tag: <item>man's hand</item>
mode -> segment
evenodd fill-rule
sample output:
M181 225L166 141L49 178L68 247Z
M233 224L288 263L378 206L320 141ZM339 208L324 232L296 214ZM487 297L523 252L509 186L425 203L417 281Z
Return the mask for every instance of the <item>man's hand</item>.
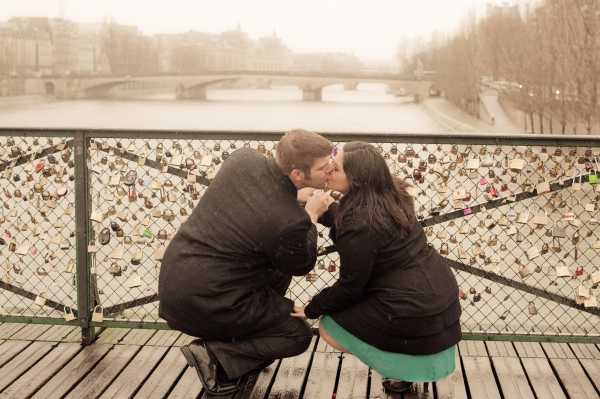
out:
M329 206L334 202L334 200L329 193L322 190L315 190L312 195L308 199L305 206L305 210L309 215L313 223L316 223L319 217L328 210Z
M293 313L289 314L293 317L296 317L305 319L306 317L304 310L305 309L304 307L294 306L293 309Z
M307 201L312 195L316 189L311 187L304 187L306 188L299 189L297 192L297 201L302 205L306 204Z

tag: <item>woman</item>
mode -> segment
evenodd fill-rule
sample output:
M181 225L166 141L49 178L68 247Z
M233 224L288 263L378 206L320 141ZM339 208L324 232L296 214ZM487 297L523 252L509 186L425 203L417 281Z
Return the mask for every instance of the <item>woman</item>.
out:
M371 144L351 141L335 154L336 168L329 180L329 188L344 194L338 205L334 203L320 221L330 228L330 236L336 245L340 258L340 279L332 286L324 289L313 298L306 308L295 307L293 316L315 319L322 316L319 329L321 338L339 350L352 353L383 376L386 390L403 391L411 388L410 381L435 381L445 377L454 371L456 345L461 339L459 318L461 313L456 280L445 260L428 244L423 230L415 216L413 200L406 190L407 185L393 178L382 156Z

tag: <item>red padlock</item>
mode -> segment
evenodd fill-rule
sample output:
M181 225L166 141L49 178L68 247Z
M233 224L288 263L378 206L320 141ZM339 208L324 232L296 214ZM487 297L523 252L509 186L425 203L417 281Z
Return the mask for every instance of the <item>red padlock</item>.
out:
M337 268L335 261L331 260L328 267L328 272L332 272L330 273L336 272Z

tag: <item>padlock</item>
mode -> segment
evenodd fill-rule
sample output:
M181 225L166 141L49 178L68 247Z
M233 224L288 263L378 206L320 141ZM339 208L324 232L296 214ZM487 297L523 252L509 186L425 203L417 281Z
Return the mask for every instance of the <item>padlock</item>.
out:
M332 273L336 272L337 268L337 266L334 260L331 260L328 267L328 272Z
M110 266L109 273L115 277L123 275L122 274L122 270L119 264L115 262L112 262Z
M110 231L108 228L103 228L100 232L98 238L98 240L101 245L107 245L110 241L111 236Z
M140 250L133 255L132 256L130 260L131 264L136 266L141 264L143 254L144 253Z
M449 253L448 244L446 243L442 243L440 249L439 253L442 255L448 255Z
M64 306L64 320L68 322L76 319L71 308L67 306Z
M537 309L534 303L535 302L529 302L528 307L528 311L530 315L536 315L538 314Z
M531 273L529 269L526 265L521 265L519 268L518 272L520 277L523 278L524 278L530 275Z
M103 322L103 310L102 306L98 305L94 308L92 315L92 322L99 322L97 323Z
M46 299L40 295L37 295L35 299L35 304L41 307L45 306L46 302Z
M126 284L128 288L134 288L142 286L142 282L140 276L136 273L138 272L133 272L128 279Z

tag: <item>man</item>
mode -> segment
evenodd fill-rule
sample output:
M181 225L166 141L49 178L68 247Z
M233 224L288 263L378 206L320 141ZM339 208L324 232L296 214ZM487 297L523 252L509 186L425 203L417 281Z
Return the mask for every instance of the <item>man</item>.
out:
M325 212L331 201L329 194L318 191L308 199L303 209L297 202L297 190L306 187L323 187L334 167L330 155L333 146L328 140L317 134L302 130L293 130L284 135L278 143L275 159L268 159L253 149L241 149L233 153L224 163L187 221L182 225L165 252L159 276L159 313L171 327L187 334L201 338L181 348L189 365L195 368L209 396L235 395L248 378L278 358L293 356L306 351L313 335L306 321L291 317L294 302L284 297L293 275L304 275L312 269L316 261L317 241L316 220Z

